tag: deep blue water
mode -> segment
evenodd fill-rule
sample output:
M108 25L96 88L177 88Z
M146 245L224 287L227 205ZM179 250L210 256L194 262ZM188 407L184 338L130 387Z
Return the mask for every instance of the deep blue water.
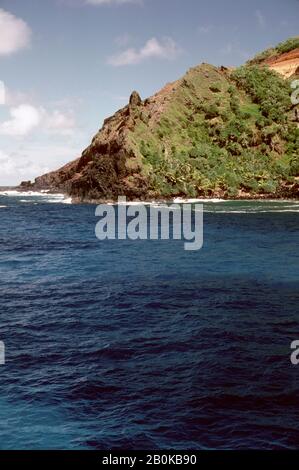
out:
M0 296L0 339L6 344L6 366L0 366L0 449L7 449L268 449L299 448L299 368L290 363L290 343L299 338L298 240L299 220L299 203L205 203L203 250L184 252L182 241L98 241L94 234L95 223L94 206L77 206L49 203L47 198L31 197L26 205L21 198L0 196L0 218L0 265L1 273Z

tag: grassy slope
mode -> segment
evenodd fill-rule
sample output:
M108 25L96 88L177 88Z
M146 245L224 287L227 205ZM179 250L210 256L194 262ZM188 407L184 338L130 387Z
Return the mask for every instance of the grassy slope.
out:
M278 193L281 188L294 182L294 177L299 175L299 130L292 120L293 113L290 100L290 84L268 69L249 65L240 68L231 73L221 71L215 67L204 64L189 71L181 81L160 118L153 126L147 124L150 117L145 115L140 119L131 137L134 148L138 150L143 162L143 173L149 177L151 192L160 196L185 195L190 197L201 195L216 195L239 196L240 192L255 194Z

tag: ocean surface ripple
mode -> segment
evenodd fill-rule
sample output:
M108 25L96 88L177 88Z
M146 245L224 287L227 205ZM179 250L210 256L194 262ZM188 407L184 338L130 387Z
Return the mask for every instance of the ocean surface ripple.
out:
M6 365L0 367L0 449L293 449L299 446L299 409L298 404L299 368L290 363L290 343L299 338L298 239L299 221L298 202L205 202L204 245L201 251L185 252L181 241L98 241L94 234L95 225L94 206L53 204L49 198L33 194L25 205L23 196L1 194L0 199L0 265L1 273L0 296L0 338L6 345Z

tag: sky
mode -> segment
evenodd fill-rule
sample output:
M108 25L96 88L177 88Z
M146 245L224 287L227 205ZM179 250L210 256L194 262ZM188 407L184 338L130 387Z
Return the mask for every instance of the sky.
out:
M298 35L299 0L160 0L0 0L0 186L16 185L25 180L32 180L43 173L53 170L78 157L101 126L104 119L126 104L132 91L136 89L143 98L152 95L168 82L176 80L191 67L203 62L234 66L240 65L255 54L292 36Z

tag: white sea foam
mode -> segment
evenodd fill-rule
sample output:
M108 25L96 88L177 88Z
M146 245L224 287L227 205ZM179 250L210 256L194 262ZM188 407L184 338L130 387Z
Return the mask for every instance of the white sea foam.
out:
M112 202L108 203L108 205L133 206L148 205L157 204L157 202L151 201L153 202L143 201L121 201L119 202Z
M32 203L37 204L38 202L57 203L72 204L72 199L61 193L52 193L48 190L43 190L39 192L37 191L25 191L9 190L0 191L0 196L11 197L18 198L19 202L24 203Z
M204 198L201 199L197 198L186 199L182 198L175 198L173 201L173 203L182 204L188 203L190 204L211 202L209 203L216 203L227 202L227 200L215 198L208 199Z
M63 199L62 203L67 204L72 204L72 198L67 198Z
M181 198L174 198L173 200L129 201L109 202L108 205L114 205L137 206L144 205L158 208L165 207L172 204L203 204L205 213L248 213L260 213L299 212L299 201L267 199L247 200L227 200L215 198L210 199L206 198L191 198L187 199ZM51 203L72 204L72 198L68 197L62 193L51 193L50 190L32 191L21 191L8 189L0 191L0 196L11 197L18 198L19 202L35 204L42 203ZM238 207L233 207L233 204L238 204ZM209 207L209 204L213 205L213 208ZM8 207L3 205L0 208Z
M233 210L235 209L227 210L223 210L219 209L221 210L204 210L205 213L209 213L226 214L226 213L233 214L239 214L243 213L244 214L249 214L270 213L282 213L287 212L298 213L299 209L279 209L275 210L271 209L267 210L258 210L260 209L253 210L255 209L247 210Z
M176 198L172 200L167 200L138 201L118 201L105 203L108 205L133 206L147 205L152 206L159 207L172 204L193 204L197 203L199 204L208 202L215 203L225 202L229 202L229 201L221 199L188 199Z
M62 198L58 198L54 199L54 198L47 199L44 201L48 203L65 204L72 204L72 198L68 198L64 197ZM53 196L52 194L51 196Z
M8 190L4 190L6 191L1 191L0 194L1 196L14 197L49 197L50 194L52 196L50 197L59 198L64 198L65 196L64 194L56 193L51 194L51 193L44 191L39 191L41 192L35 191L26 191Z

